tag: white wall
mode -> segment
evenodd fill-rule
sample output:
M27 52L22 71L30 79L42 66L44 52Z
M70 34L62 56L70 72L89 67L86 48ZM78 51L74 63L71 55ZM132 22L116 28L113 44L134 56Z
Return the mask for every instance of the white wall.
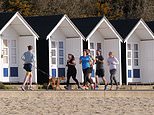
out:
M35 57L35 64L34 66L37 67L37 63L36 65L37 60L36 59L37 59L36 54L36 39L32 36L21 36L23 37L19 37L18 40L19 45L18 46L19 50L18 51L18 55L19 61L18 59L19 65L19 74L20 80L18 81L23 82L25 76L25 72L27 72L23 69L23 65L24 63L21 59L22 56L24 52L28 51L27 47L28 45L32 45L33 46L33 50L32 51ZM32 71L33 75L33 82L36 83L37 83L37 70L33 67Z
M154 41L152 40L150 41L141 41L140 44L141 48L140 46L141 58L140 58L141 60L141 82L147 82L145 83L154 82Z
M0 72L0 82L2 82L3 75L2 62L3 57L2 59L1 55L2 57L2 36L0 35L0 69L1 67Z
M104 67L105 71L105 76L107 79L109 83L110 81L110 79L109 68L107 64L108 53L111 51L114 53L115 57L117 57L118 61L119 59L120 64L118 65L117 66L117 73L116 75L118 82L122 83L121 82L121 68L120 70L121 66L121 60L120 62L121 56L120 58L121 54L121 44L118 38L116 39L103 39L105 38L101 35L100 34L100 33L96 31L93 36L89 39L88 44L89 49L90 47L90 42L96 43L95 44L95 50L97 50L96 45L98 43L102 43L102 54L104 58L105 63L104 65L105 69ZM95 70L95 65L94 68Z

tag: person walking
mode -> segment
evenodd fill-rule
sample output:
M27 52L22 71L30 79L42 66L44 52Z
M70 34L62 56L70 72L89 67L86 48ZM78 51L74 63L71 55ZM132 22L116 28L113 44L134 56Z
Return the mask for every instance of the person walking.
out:
M84 76L83 89L88 89L87 84L85 83L89 82L93 90L94 88L94 84L92 80L88 78L90 77L88 77L89 75L91 60L89 54L88 56L86 50L83 51L83 56L80 56L80 58L79 63L82 64L82 68Z
M26 73L23 84L21 87L22 90L25 91L25 86L29 79L30 86L29 89L32 90L32 65L34 62L34 56L32 52L33 47L30 45L28 46L26 47L28 47L28 51L24 53L22 57L21 58L24 62L24 67L23 67L26 71Z
M80 85L77 79L76 78L77 71L75 66L76 64L74 55L70 54L68 54L67 66L66 64L67 68L68 66L67 73L67 86L65 86L65 89L69 89L70 85L69 87L70 82L69 84L70 80L70 79L72 75L72 78L76 83L78 87L78 89L81 89Z
M95 76L96 82L96 89L98 89L99 78L100 76L105 84L104 90L107 90L107 85L108 85L107 81L105 77L104 63L104 59L102 55L101 56L101 52L102 51L98 50L96 52L96 78Z
M117 67L116 65L120 63L119 62L117 58L113 56L113 53L111 52L109 52L108 56L109 54L109 56L107 60L109 66L110 76L111 87L110 90L112 90L113 84L113 80L115 82L116 86L116 91L118 89L118 85L115 75L116 75Z

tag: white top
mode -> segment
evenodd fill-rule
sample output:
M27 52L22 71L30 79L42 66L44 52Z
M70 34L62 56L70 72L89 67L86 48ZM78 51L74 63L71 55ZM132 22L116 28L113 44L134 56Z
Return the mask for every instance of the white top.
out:
M107 60L110 70L118 68L115 66L120 63L119 62L117 58L115 57L109 57Z

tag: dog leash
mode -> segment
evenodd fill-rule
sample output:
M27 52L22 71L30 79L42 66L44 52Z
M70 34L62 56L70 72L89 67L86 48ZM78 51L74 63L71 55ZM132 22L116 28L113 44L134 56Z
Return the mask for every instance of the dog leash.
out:
M42 73L48 76L49 78L50 76L50 75L44 71L40 69L37 67L36 68L33 64L33 67Z

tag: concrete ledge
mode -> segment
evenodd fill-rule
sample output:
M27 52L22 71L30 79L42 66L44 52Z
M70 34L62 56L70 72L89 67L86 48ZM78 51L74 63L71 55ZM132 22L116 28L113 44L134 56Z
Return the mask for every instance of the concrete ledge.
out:
M73 97L78 98L85 97L89 98L90 97L100 97L104 98L117 97L126 97L130 98L133 97L154 98L154 91L0 91L1 95L0 93L0 98L3 97L8 97L6 98L13 97L37 97L42 98L49 97L53 98L60 97L64 98L67 97Z

